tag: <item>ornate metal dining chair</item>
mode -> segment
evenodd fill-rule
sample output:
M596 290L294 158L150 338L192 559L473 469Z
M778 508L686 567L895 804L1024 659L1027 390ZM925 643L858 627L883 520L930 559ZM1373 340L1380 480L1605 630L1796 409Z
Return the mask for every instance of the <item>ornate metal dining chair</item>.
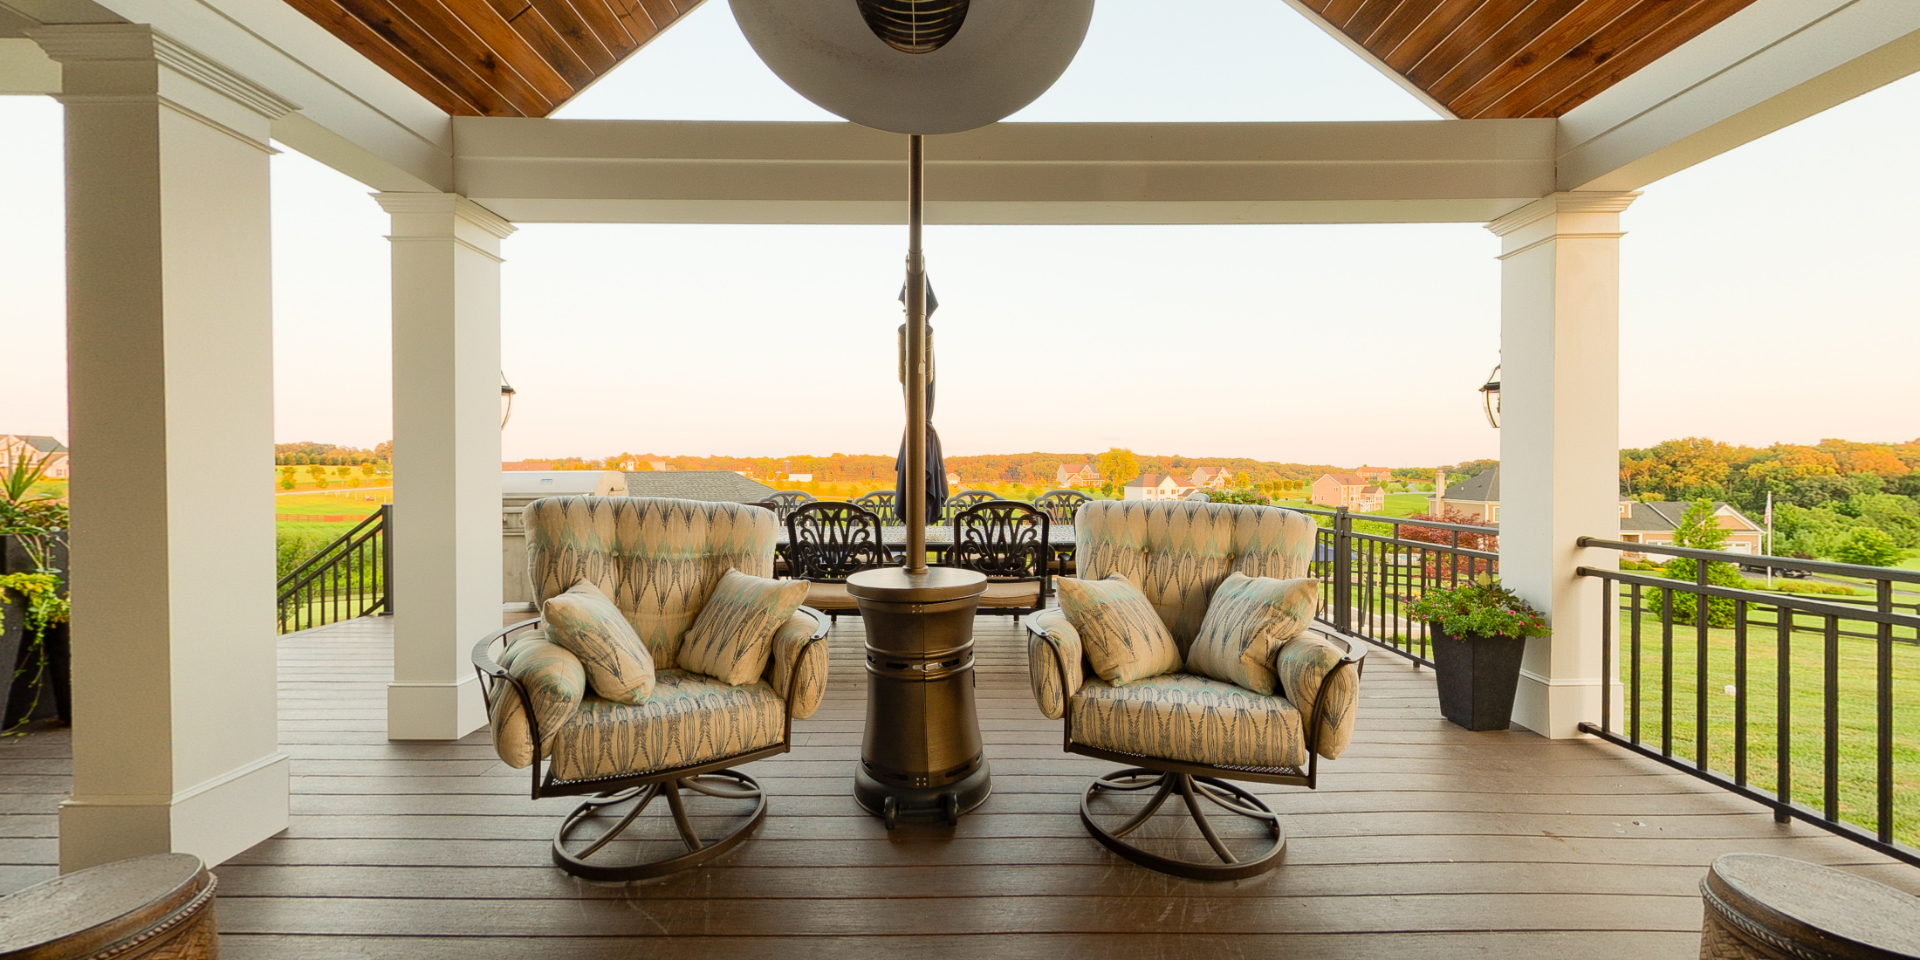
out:
M1017 616L1043 610L1051 593L1051 571L1050 520L1045 513L1022 501L992 500L961 512L952 520L952 541L943 559L945 565L977 571L987 576L989 582L978 607L978 614Z
M1102 845L1128 860L1168 874L1203 880L1241 879L1278 866L1286 840L1277 814L1255 795L1228 780L1315 787L1318 759L1335 759L1352 740L1365 643L1316 623L1275 650L1262 667L1275 677L1272 695L1183 670L1119 683L1108 683L1092 670L1078 629L1058 606L1028 617L1030 680L1043 715L1063 721L1064 750L1128 765L1090 782L1079 805L1083 825ZM1233 573L1284 580L1308 578L1318 528L1303 514L1272 507L1177 501L1095 501L1080 509L1075 527L1078 563L1087 582L1119 574L1138 589L1178 646L1178 663L1189 664L1190 651L1217 589ZM1167 828L1151 832L1158 852L1128 842L1177 793L1201 837L1169 838ZM1209 808L1256 822L1262 835L1258 850L1245 852L1245 838L1223 838L1206 815ZM1151 794L1151 798L1111 829L1097 820L1125 814L1108 810L1115 796ZM1203 840L1212 850L1214 861L1182 857L1178 845ZM1139 635L1142 625L1121 617L1108 625Z
M893 521L897 497L896 490L877 490L858 497L852 502L883 518L883 523Z
M1080 506L1092 500L1087 495L1071 489L1052 489L1033 500L1035 507L1046 512L1054 527L1071 526L1074 522L1075 515ZM1056 575L1074 575L1077 570L1072 546L1060 546L1054 550L1053 571Z
M816 502L816 497L802 491L779 491L757 504L774 512L777 520L783 524L793 511L805 504Z
M884 542L881 517L854 502L820 501L801 505L787 517L788 543L786 550L790 577L810 581L806 605L824 612L836 623L839 612L856 613L859 605L847 590L846 581L850 574L891 564L891 555Z
M997 499L997 495L989 491L976 489L961 492L948 498L943 505L942 519L949 523L961 513L968 509Z
M767 797L753 777L732 768L790 750L793 720L811 716L821 702L827 675L827 616L803 607L775 629L768 664L761 676L738 685L677 668L681 642L729 570L764 578L771 574L776 529L772 515L751 505L656 498L566 497L537 500L525 508L529 573L539 604L588 582L616 606L655 664L652 692L638 703L605 700L588 686L581 658L549 641L545 617L519 622L483 638L471 653L488 705L496 751L511 767L530 766L532 797L581 796L588 798L563 819L552 843L552 861L569 874L594 881L622 882L670 874L713 858L738 845L766 815ZM664 797L683 852L663 859L617 863L593 858L637 822L653 801ZM744 819L718 839L702 838L688 814L682 792L751 803ZM661 830L639 830L653 840Z

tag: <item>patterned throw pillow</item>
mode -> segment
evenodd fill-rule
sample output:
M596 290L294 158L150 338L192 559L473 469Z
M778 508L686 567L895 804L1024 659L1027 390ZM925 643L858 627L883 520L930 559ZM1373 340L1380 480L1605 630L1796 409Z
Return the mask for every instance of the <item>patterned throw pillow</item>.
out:
M616 605L592 583L582 579L564 593L547 600L542 611L549 640L577 656L584 667L593 693L615 703L640 704L651 694L656 676L653 658Z
M1094 581L1063 577L1056 579L1060 608L1080 636L1087 658L1097 675L1116 686L1181 670L1181 656L1171 633L1139 588L1123 576L1116 574L1104 580Z
M729 569L722 577L683 640L677 659L678 667L734 686L753 682L765 671L772 649L773 632L793 615L808 595L808 580L770 580Z
M1304 632L1314 615L1320 591L1319 580L1252 577L1236 572L1228 576L1216 589L1198 633L1188 651L1188 670L1262 694L1273 695L1277 689L1272 657L1282 644Z
M573 654L538 635L516 641L499 658L500 665L526 690L541 737L539 755L549 755L555 734L574 714L585 694L587 680L583 665ZM497 754L511 767L524 768L532 762L534 751L525 705L520 695L507 684L496 688L490 713L490 728Z

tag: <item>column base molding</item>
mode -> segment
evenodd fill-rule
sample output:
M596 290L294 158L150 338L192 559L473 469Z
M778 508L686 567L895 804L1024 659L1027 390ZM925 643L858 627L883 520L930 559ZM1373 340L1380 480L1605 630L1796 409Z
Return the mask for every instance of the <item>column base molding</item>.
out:
M172 796L73 797L63 802L59 812L59 855L62 874L119 859L157 853L184 852L198 856L210 866L221 863L285 829L289 821L289 764L287 754L276 753Z
M1577 727L1583 721L1598 722L1601 716L1601 689L1603 684L1600 678L1575 678L1555 680L1522 669L1515 701L1513 722L1548 738L1563 739L1586 736ZM1620 709L1623 700L1622 685L1616 681L1611 686L1616 726L1622 715Z
M388 687L388 735L390 740L456 740L488 724L488 718L477 675L455 683L390 683Z

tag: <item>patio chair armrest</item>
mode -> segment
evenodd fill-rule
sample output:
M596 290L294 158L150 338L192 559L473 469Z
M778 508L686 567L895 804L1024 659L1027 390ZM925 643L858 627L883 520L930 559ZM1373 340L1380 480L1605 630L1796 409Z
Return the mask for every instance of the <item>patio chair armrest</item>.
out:
M1283 696L1306 716L1305 731L1309 747L1325 759L1335 759L1351 742L1356 720L1359 679L1368 644L1356 637L1312 629L1281 645L1273 656L1273 667Z
M1056 607L1035 613L1024 619L1029 635L1029 668L1033 693L1042 712L1048 719L1059 719L1064 715L1067 703L1080 689L1084 681L1082 643L1077 631Z
M576 711L588 691L585 669L574 654L547 641L537 618L521 621L487 636L474 647L472 657L488 709L490 731L498 757L514 769L533 765L536 785L539 777L539 760L550 754L554 735ZM502 644L496 655L495 644Z
M803 605L775 631L772 651L765 676L777 694L787 701L791 719L806 719L817 710L823 697L828 668L828 651L824 640L831 624L825 613Z

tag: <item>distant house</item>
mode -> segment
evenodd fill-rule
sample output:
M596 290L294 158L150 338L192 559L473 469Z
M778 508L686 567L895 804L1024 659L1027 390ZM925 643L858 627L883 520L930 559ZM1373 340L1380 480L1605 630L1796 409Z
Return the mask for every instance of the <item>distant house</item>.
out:
M1467 514L1477 520L1491 524L1499 523L1500 493L1499 467L1495 466L1450 486L1445 485L1445 472L1436 472L1435 496L1429 498L1429 514L1437 516L1449 510Z
M961 476L956 472L948 472L946 476L946 482L951 487L958 487L961 483Z
M1317 505L1335 508L1344 507L1355 512L1382 512L1385 508L1385 495L1383 489L1354 473L1325 474L1312 484L1312 502Z
M70 472L68 448L52 436L40 435L8 435L0 435L0 470L11 470L17 461L24 460L30 463L45 462L43 476L50 479L68 479Z
M503 472L549 472L555 470L554 461L536 460L524 460L515 462L502 462L502 468Z
M1691 504L1684 502L1640 502L1625 500L1619 502L1619 541L1652 545L1672 545L1674 535ZM1500 489L1499 468L1495 467L1445 488L1445 493L1430 500L1429 512L1437 515L1445 509L1465 513L1483 522L1497 525L1500 520ZM1715 502L1715 525L1729 533L1725 551L1758 555L1764 550L1764 528L1725 502ZM1639 559L1644 555L1624 553L1625 558Z
M731 471L716 470L712 471L640 471L626 474L628 496L638 497L665 497L715 502L759 503L779 491ZM665 472L672 472L674 476L666 477Z
M1193 489L1227 489L1231 482L1231 472L1225 468L1216 468L1200 467L1194 471L1190 485Z
M1103 482L1100 473L1093 463L1079 463L1075 464L1061 464L1057 470L1054 486L1058 488L1092 487L1099 486Z
M650 466L653 471L660 472L672 471L673 467L665 461L661 460L649 460L645 462Z
M808 473L789 473L786 479L790 482L799 483L807 483L813 480L812 474Z
M1387 468L1376 468L1364 465L1353 472L1354 474L1371 483L1384 483L1391 480L1391 470Z
M1193 491L1193 487L1180 483L1173 475L1148 473L1129 481L1123 487L1124 500L1180 500Z

